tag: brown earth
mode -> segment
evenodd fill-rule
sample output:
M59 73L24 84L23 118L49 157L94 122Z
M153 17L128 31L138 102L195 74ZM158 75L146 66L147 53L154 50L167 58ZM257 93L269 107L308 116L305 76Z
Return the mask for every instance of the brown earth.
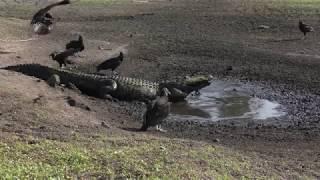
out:
M320 74L318 32L310 33L305 40L301 40L302 35L297 28L299 17L314 25L314 29L320 29L317 14L306 14L273 7L266 2L239 0L216 1L206 0L150 0L145 2L133 1L114 2L105 6L92 5L84 7L76 2L72 6L57 8L52 11L58 21L53 32L46 36L36 37L29 32L28 23L34 9L40 7L25 1L25 8L18 7L22 4L1 4L1 22L0 61L0 66L34 62L54 67L58 65L47 56L53 51L63 49L65 44L79 32L84 35L86 48L80 57L75 57L76 68L87 71L92 71L96 64L121 51L125 51L125 61L118 70L120 74L133 77L139 77L151 80L169 79L173 76L184 75L201 72L213 74L216 78L239 79L263 87L263 91L257 90L256 94L267 99L276 100L288 108L288 115L283 119L273 120L274 123L252 122L222 122L203 124L192 122L166 122L165 127L169 131L164 134L150 130L146 135L197 140L233 148L253 157L259 157L268 162L265 168L276 167L281 161L287 169L278 169L278 173L286 171L284 178L290 178L291 172L300 173L310 177L320 178L320 158L319 137L320 117L318 105L320 101L320 90L319 86ZM105 101L82 95L77 92L60 87L52 89L45 82L16 73L0 70L0 119L1 137L7 137L13 134L20 136L32 135L38 137L66 141L75 131L87 136L93 136L98 133L128 136L140 133L129 130L140 127L141 104L137 103L115 102ZM77 101L78 106L72 107L67 103L68 95ZM271 29L258 29L258 25L268 25ZM233 70L227 74L225 70L227 66L232 66ZM18 41L31 38L36 40Z

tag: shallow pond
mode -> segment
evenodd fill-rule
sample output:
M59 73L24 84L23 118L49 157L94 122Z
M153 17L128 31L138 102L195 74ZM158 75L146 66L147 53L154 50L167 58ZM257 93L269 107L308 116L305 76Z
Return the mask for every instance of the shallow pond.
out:
M204 88L200 91L200 95L191 95L187 97L187 101L185 102L176 103L172 104L171 117L175 119L209 120L214 121L229 119L245 119L262 120L270 118L282 116L286 114L280 104L276 102L273 102L255 97L250 96L250 93L245 89L243 84L239 83L234 83L222 81L213 81L210 86Z

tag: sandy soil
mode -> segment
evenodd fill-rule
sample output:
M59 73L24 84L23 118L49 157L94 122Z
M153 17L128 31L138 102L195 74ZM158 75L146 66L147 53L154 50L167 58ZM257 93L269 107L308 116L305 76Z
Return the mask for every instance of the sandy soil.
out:
M105 7L97 6L82 6L76 3L72 6L53 9L53 14L59 19L53 32L46 36L36 37L29 32L28 25L32 9L42 6L31 1L25 3L31 10L11 12L10 8L15 9L17 5L1 5L2 12L0 20L5 26L0 26L1 44L0 66L24 63L39 63L54 67L59 66L47 56L52 52L63 49L66 42L76 37L76 32L84 35L86 49L80 56L72 59L75 63L74 68L84 71L92 71L96 64L112 56L117 55L119 51L125 52L125 59L118 72L123 75L151 80L169 79L173 76L190 74L199 72L213 74L216 78L235 79L263 87L252 91L255 95L271 100L276 100L288 108L288 115L281 119L274 119L269 122L222 122L201 124L194 122L166 122L165 127L169 132L164 134L153 131L146 132L146 134L204 141L238 149L253 156L262 157L276 166L278 162L284 162L288 168L288 178L292 170L310 176L320 178L319 143L320 112L318 105L320 101L320 73L318 33L310 33L305 40L301 40L302 35L297 28L298 19L302 17L316 29L320 29L316 15L288 14L265 7L263 3L257 5L244 0L238 1L231 0L223 1L200 0L196 2L191 0L150 0L146 2L130 1L113 3ZM49 87L45 82L16 73L0 71L0 117L1 137L14 133L22 136L31 135L53 139L67 140L74 131L90 136L98 133L131 135L137 133L129 129L141 127L140 117L142 105L138 103L112 102L99 100L62 87L54 89ZM67 102L68 95L76 100L78 106L72 108ZM268 25L270 29L258 29L258 25ZM23 42L15 40L35 38L37 39ZM232 72L225 72L228 66L233 66Z

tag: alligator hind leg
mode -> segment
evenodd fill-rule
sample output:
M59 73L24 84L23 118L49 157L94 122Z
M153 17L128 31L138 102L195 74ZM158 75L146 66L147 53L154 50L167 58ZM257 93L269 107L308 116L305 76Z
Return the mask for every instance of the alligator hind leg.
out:
M117 84L114 80L110 80L110 82L109 83L104 85L105 86L100 87L99 92L99 97L104 99L108 99L110 97L110 93L114 92L117 88Z
M80 94L82 93L80 89L74 84L69 82L66 86L70 89L75 91Z

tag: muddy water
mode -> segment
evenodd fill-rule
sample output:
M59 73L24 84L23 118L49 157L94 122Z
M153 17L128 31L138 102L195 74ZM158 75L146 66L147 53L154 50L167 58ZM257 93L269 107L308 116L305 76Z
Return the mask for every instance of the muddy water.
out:
M178 119L207 120L214 121L230 119L264 120L269 118L278 117L282 116L286 114L284 111L282 106L276 102L272 102L267 100L254 97L251 96L250 92L247 91L243 84L239 83L235 83L220 81L213 81L210 86L205 88L200 91L200 95L191 95L187 97L187 101L173 104L172 103L171 118Z

